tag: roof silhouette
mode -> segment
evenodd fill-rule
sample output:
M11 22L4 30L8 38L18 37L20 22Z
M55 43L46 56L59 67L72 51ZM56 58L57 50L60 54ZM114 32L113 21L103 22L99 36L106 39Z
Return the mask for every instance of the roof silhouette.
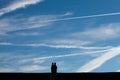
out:
M120 73L57 73L57 74L54 79L55 80L120 80ZM52 74L50 73L0 73L0 80L51 80L50 75Z
M120 73L116 72L110 72L106 73L108 72L104 73L57 73L57 67L56 63L52 63L51 68L51 73L0 73L0 80L120 80Z

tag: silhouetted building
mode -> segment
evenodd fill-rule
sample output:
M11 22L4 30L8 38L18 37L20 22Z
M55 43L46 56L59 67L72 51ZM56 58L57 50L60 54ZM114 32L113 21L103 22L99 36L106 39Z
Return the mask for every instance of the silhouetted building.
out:
M51 68L51 72L52 74L56 74L57 72L57 67L56 63L52 63Z
M57 76L57 67L56 63L52 63L51 68L50 80L56 80Z
M0 80L120 80L120 74L119 72L115 72L111 73L113 72L109 73L111 72L105 73L58 73L57 71L57 67L56 63L52 63L51 68L51 73L0 73Z

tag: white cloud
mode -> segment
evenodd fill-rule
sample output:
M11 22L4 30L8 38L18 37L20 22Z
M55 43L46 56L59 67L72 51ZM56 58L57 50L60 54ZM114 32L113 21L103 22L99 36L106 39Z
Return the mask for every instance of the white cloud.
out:
M99 50L97 51L86 52L78 53L66 54L62 55L50 56L40 57L36 58L26 60L28 61L39 62L39 61L44 60L56 58L71 57L74 56L86 55L97 54L95 53L99 54L97 53L103 53L107 51L108 50Z
M88 30L86 30L82 32L77 32L69 35L72 37L80 38L83 39L88 40L86 39L91 40L99 40L97 41L102 40L106 40L120 37L119 33L120 35L120 26L119 28L120 24L120 23L109 23L111 24L101 25L101 26L97 28L93 28Z
M12 53L0 53L0 72L26 72L35 71L39 70L37 71L44 70L45 70L49 67L36 65L32 64L35 63L30 61L29 63L29 61L25 62L27 60L35 57L37 55L31 54L26 54ZM42 60L38 62L36 62L40 64L44 62L46 60ZM27 64L28 64L30 65L28 66L23 66Z
M106 62L114 57L118 56L120 53L120 47L118 47L120 46L109 49L109 51L103 54L103 55L92 60L86 64L84 66L80 67L81 68L76 71L79 72L89 72L100 67Z
M43 33L37 32L19 32L21 33L16 33L16 35L25 36L35 36L40 35L38 36L43 35Z
M47 60L57 58L71 57L75 56L88 55L98 54L101 53L99 54L103 53L102 54L108 51L108 49L103 49L105 50L98 50L88 51L84 51L80 53L72 53L68 54L67 52L67 54L59 55L49 56L39 57L31 55L23 55L9 54L3 54L3 57L1 54L0 59L4 60L2 61L1 62L5 65L7 65L11 67L15 67L15 70L17 66L20 70L21 71L25 72L34 71L41 70L45 70L45 69L41 67L43 66L34 65L36 66L32 65L34 62L34 64L39 63L39 64L43 63ZM33 63L31 64L29 65L31 66L22 66L22 67L18 65L21 64L26 64L27 63ZM16 63L15 64L11 66L12 63ZM15 72L17 72L16 70ZM12 57L9 57L10 56Z
M114 12L116 13L112 13L100 14L92 15L84 16L72 17L59 19L55 19L54 21L60 21L71 20L82 19L95 18L100 17L109 16L120 15L120 12ZM69 13L68 14L69 16ZM70 14L71 14L71 13L70 12Z
M7 32L19 30L29 29L41 27L50 25L51 24L53 23L51 22L43 22L49 19L53 19L57 17L56 16L48 15L42 15L40 16L36 16L24 18L14 18L16 17L10 18L5 18L0 20L0 23L3 25L0 25L0 33L5 34L7 34Z
M73 39L54 39L56 40L50 40L52 41L48 43L52 44L59 45L61 44L64 45L86 45L91 43L89 41L85 41Z
M2 15L10 12L20 8L23 8L29 5L36 4L43 1L44 0L18 0L9 5L5 7L0 10L0 16L2 16Z
M3 43L0 43L0 45L7 45L5 46L14 45L11 43L5 42L1 42Z
M14 72L15 70L11 68L7 68L3 67L5 68L1 67L0 68L0 72L4 73L5 72Z
M43 26L48 26L54 23L54 21L51 21L60 17L63 17L64 14L60 14L62 15L43 15L35 16L27 17L23 16L19 17L21 16L14 17L10 17L1 19L0 22L1 26L0 24L0 35L7 35L8 32L16 31L21 30L26 30L36 28L45 27ZM39 33L35 32L37 33L33 32L33 34L31 31L31 35L36 35ZM26 33L23 33L23 32L20 34L24 36L29 34Z
M20 67L20 71L25 72L29 72L36 71L45 70L49 68L45 66L35 65L28 65L30 66L26 66Z
M73 49L71 48L76 49L106 49L110 48L110 46L102 47L92 47L88 46L90 47L85 46L81 46L73 45L56 45L44 44L32 44L28 46L38 47L42 46L54 48L64 48L69 49L69 48Z
M68 12L63 15L65 16L69 16L73 15L73 12Z
M120 72L120 70L115 71L118 72Z
M15 69L20 66L20 64L24 64L24 62L22 62L22 60L31 59L31 58L34 58L35 56L34 54L30 54L28 55L28 54L20 54L20 53L14 51L14 53L11 52L8 52L8 53L0 53L0 69L3 69L2 71L4 71L4 70L6 71L7 70L10 69L11 70L11 69ZM5 69L4 69L5 68ZM1 71L1 70L0 70Z
M111 48L111 46L107 46L103 47L105 46L99 47L93 47L89 46L75 45L70 45L72 44L69 45L65 44L67 45L61 44L50 44L40 43L26 44L17 44L5 42L1 42L0 45L9 46L24 46L28 47L26 46L33 47L44 47L57 48L63 48L70 49L68 48L79 49L84 49L93 50L97 49L95 50L99 49L97 50L103 49L107 49Z

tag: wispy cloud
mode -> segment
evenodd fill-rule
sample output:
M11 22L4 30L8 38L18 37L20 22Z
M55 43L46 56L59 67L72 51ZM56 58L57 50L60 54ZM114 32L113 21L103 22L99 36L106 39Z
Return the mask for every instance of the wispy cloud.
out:
M34 56L36 55L30 55L24 54L14 53L10 52L12 53L0 53L0 62L1 60L0 64L1 68L3 66L10 66L8 67L12 66L10 67L17 66L18 66L18 62L22 62L20 61L22 60L32 58L36 57ZM14 64L13 65L13 63L14 63ZM20 64L21 64L22 63L20 63Z
M27 44L22 46L26 46L37 47L44 47L57 48L64 48L68 49L66 48L70 49L68 48L79 49L105 49L110 48L110 46L104 47L92 47L88 46L90 47L85 46L81 46L73 45L58 45L44 44Z
M120 47L118 46L119 47L115 47L108 50L109 51L103 54L103 55L92 60L85 65L81 67L79 67L81 68L76 71L78 72L89 72L100 67L106 62L111 59L119 55L120 53Z
M92 15L84 16L80 16L74 17L64 18L52 20L47 20L50 21L60 21L71 20L80 19L93 18L101 17L110 16L120 15L120 12L113 12L115 13L111 13L101 14Z
M69 16L73 15L73 12L67 12L63 15L65 16Z
M14 72L16 70L9 67L3 67L5 68L1 67L0 68L0 72L4 73L5 72Z
M33 17L23 18L25 19L21 18L23 19L18 18L20 19L16 18L5 18L1 20L0 19L0 23L3 25L0 25L0 29L1 27L0 31L1 35L3 33L4 34L8 34L6 33L12 31L21 30L28 29L41 27L46 26L51 24L53 23L44 23L43 21L47 19L55 18L55 16L49 16L45 15L47 16L41 16Z
M119 33L120 35L120 26L119 28L120 23L109 23L111 24L106 24L102 25L97 28L91 28L91 29L80 32L76 32L69 35L74 38L76 38L74 37L79 38L84 40L88 40L86 39L91 40L98 40L96 41L103 40L107 40L120 37Z
M0 44L1 45L7 45L5 46L14 45L11 43L3 42L1 43Z
M92 43L88 41L84 41L75 39L54 39L49 42L46 42L49 44L60 45L60 44L65 45L86 45Z
M18 54L20 55L16 54L4 54L2 55L1 53L0 59L2 60L1 63L1 69L5 66L7 66L6 70L6 71L13 72L18 72L18 71L22 72L30 72L34 71L45 70L49 68L47 67L41 66L41 62L42 63L43 63L48 60L53 59L55 59L67 57L71 57L85 55L86 55L101 54L102 52L102 54L107 52L109 49L105 49L103 50L99 50L87 51L75 53L73 53L67 54L69 53L61 55L47 56L41 57L37 57L37 54L36 56L30 55L22 55ZM29 63L29 65L24 66L20 66L20 64L27 64L25 63ZM36 65L38 62L40 65ZM8 68L10 69L7 70L7 68ZM14 69L11 68L15 67L14 68ZM17 71L15 70L19 70Z
M48 69L49 68L45 66L35 65L30 65L28 66L24 66L20 67L20 71L24 72L28 72L39 71Z
M17 9L27 7L25 6L36 4L43 1L44 0L17 0L13 2L9 5L5 7L0 10L0 16L1 16L12 11L17 10Z
M0 45L5 46L22 46L26 47L24 46L29 47L43 47L56 48L62 48L67 49L71 48L76 49L89 49L87 50L91 49L89 50L102 49L107 49L111 48L111 46L107 46L103 47L105 46L99 47L93 47L89 46L75 45L68 45L60 44L62 45L58 44L47 44L41 43L27 44L17 44L4 42L1 42Z
M35 36L40 35L38 36L43 35L43 33L37 32L22 32L18 33L18 32L14 35L23 36Z
M118 72L120 72L120 70L115 71Z
M54 23L53 21L49 22L48 21L48 20L52 20L62 17L69 16L65 14L67 13L64 14L60 14L56 15L57 14L53 15L45 15L31 16L26 16L28 17L23 16L11 17L4 18L0 20L0 25L1 23L0 28L0 35L7 35L8 32L16 31L23 30L29 30L34 28L38 28L46 26L48 26ZM23 33L23 32L20 34L24 36L29 34L26 33ZM33 35L37 35L39 33L32 32L34 33L30 33Z
M89 55L93 54L91 55L98 53L96 54L101 53L103 53L109 50L106 50L108 49L104 50L99 50L87 52L77 53L73 53L61 55L50 56L46 56L42 57L34 58L22 60L20 61L25 63L26 62L31 62L38 63L43 60L45 61L45 60L57 58L69 57L78 56L85 55Z
M37 63L36 65L35 62L30 61L24 62L23 63L23 59L24 61L29 59L33 59L33 58L38 56L34 54L27 54L13 53L0 53L0 62L1 60L0 65L0 72L36 72L40 71L45 70L47 69L47 71L49 67L45 66L43 66L40 64L45 62L45 60L42 60L38 62Z

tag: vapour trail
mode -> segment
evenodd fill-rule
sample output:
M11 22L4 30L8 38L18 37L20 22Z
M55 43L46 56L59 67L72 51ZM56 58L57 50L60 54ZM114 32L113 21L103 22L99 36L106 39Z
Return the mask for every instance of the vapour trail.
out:
M120 12L115 12L117 13L112 13L100 14L94 15L84 16L72 17L59 19L48 20L44 22L49 22L54 21L52 22L57 21L72 20L79 19L94 18L99 17L109 16L120 15Z
M120 46L116 47L115 47L108 50L109 51L103 54L103 55L92 60L78 69L77 72L89 72L94 70L100 67L105 63L111 59L119 55L120 55Z
M51 56L47 56L35 58L22 60L21 62L32 62L30 61L35 62L39 62L43 60L46 60L56 58L61 58L68 57L77 56L91 54L100 53L104 53L108 51L108 49L106 50L94 51L81 53L77 53L67 54L59 55Z

